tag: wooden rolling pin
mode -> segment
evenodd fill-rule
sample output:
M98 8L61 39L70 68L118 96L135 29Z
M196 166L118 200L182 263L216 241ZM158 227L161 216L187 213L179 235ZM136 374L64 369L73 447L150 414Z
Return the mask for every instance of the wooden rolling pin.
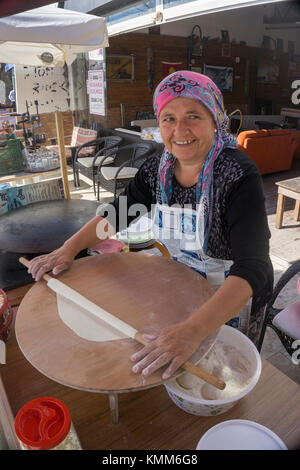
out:
M44 273L43 278L47 283L47 285L58 294L62 295L70 301L75 303L81 307L85 312L96 316L120 332L146 346L147 342L143 338L141 333L139 332L130 325L121 320L90 301L73 289L56 279ZM181 367L190 373L200 378L206 382L223 391L226 385L225 382L201 369L195 365L189 362L185 362ZM18 259L20 263L27 267L30 267L30 262L22 257Z

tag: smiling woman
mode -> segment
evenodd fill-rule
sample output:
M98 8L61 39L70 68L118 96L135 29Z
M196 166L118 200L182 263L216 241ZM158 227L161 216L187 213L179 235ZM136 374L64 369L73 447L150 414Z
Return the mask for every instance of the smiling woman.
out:
M148 375L165 366L162 377L167 380L193 353L204 339L224 323L237 327L249 336L255 343L258 339L264 306L272 291L273 281L273 271L269 256L269 232L259 171L249 157L238 149L235 137L227 132L228 118L224 110L222 93L209 77L190 71L178 71L166 77L157 87L154 94L154 107L165 147L162 154L148 158L131 181L121 196L127 198L126 213L122 212L124 199L118 198L110 205L103 207L102 214L93 219L59 249L42 258L33 259L29 270L36 279L40 279L44 271L52 269L55 275L70 266L75 255L83 249L97 244L96 230L101 224L108 230L98 237L104 239L119 229L118 221L125 218L127 225L135 218L127 215L137 204L153 215L153 231L157 240L164 244L173 259L190 267L208 280L215 290L215 294L186 320L163 329L157 337L144 337L148 344L131 357L134 372ZM184 296L184 290L173 295Z
M161 136L168 151L176 157L178 163L175 166L175 175L178 182L185 186L190 186L198 180L204 160L212 147L214 141L215 125L212 116L206 108L200 103L196 103L189 98L181 97L167 103L160 115L159 121ZM191 179L188 175L193 176Z

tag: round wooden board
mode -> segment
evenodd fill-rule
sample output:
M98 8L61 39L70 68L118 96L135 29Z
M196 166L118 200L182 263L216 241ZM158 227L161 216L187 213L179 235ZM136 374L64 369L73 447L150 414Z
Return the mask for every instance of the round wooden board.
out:
M158 334L165 326L183 321L197 308L210 298L214 291L208 282L195 271L178 262L159 256L136 253L111 253L83 258L75 261L69 270L61 274L57 278L109 312L131 325L142 333ZM106 393L121 392L148 388L163 382L161 378L162 369L146 378L132 372L132 362L129 357L144 346L131 339L124 339L102 342L89 341L80 337L64 324L57 311L56 295L47 285L45 281L40 281L33 286L23 299L18 310L15 327L18 344L24 355L33 366L46 376L64 385L83 390ZM205 342L203 353L215 339L213 334Z

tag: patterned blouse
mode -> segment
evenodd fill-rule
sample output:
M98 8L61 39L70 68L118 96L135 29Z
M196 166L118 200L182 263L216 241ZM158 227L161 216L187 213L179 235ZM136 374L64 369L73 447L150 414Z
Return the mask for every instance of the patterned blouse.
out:
M265 208L262 181L258 169L252 160L244 153L239 150L226 148L219 156L214 163L213 183L214 196L213 209L213 220L207 250L207 255L214 258L233 260L233 264L229 274L238 276L247 280L253 289L253 297L256 309L263 305L272 293L273 281L273 270L269 255L269 241L270 235ZM127 196L127 207L137 203L144 204L149 212L152 205L156 203L156 187L160 155L149 158L142 166L135 177L120 196ZM173 190L171 204L190 205L195 209L196 205L195 200L196 185L187 188L180 185L174 175L173 180ZM118 213L119 203L119 197L113 203ZM127 224L132 221L134 217L128 217ZM124 229L117 223L116 230Z

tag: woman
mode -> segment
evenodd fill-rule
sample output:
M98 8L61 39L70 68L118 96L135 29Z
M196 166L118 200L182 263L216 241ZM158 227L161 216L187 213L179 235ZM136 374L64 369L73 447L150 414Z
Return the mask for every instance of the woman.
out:
M185 321L164 329L158 337L146 337L148 344L131 358L134 363L133 371L147 376L164 365L163 379L167 379L185 362L208 335L223 324L231 321L241 328L241 323L237 316L240 312L249 310L252 298L252 313L250 325L246 325L249 335L255 339L255 332L251 331L260 317L260 309L266 301L272 289L273 273L269 255L269 231L265 212L261 178L255 165L245 154L236 148L236 139L227 132L228 118L224 110L222 95L216 85L206 76L188 71L179 71L168 76L158 86L154 94L154 106L165 148L161 157L152 157L147 160L124 192L129 206L135 203L143 203L149 211L154 203L153 229L157 237L168 249L174 259L187 265L204 275L216 290L215 294ZM99 222L106 225L112 234L112 227L107 220L97 216L55 252L32 260L29 271L37 281L44 272L51 269L56 274L69 267L78 252L97 243L96 232ZM119 211L119 197L112 205Z

